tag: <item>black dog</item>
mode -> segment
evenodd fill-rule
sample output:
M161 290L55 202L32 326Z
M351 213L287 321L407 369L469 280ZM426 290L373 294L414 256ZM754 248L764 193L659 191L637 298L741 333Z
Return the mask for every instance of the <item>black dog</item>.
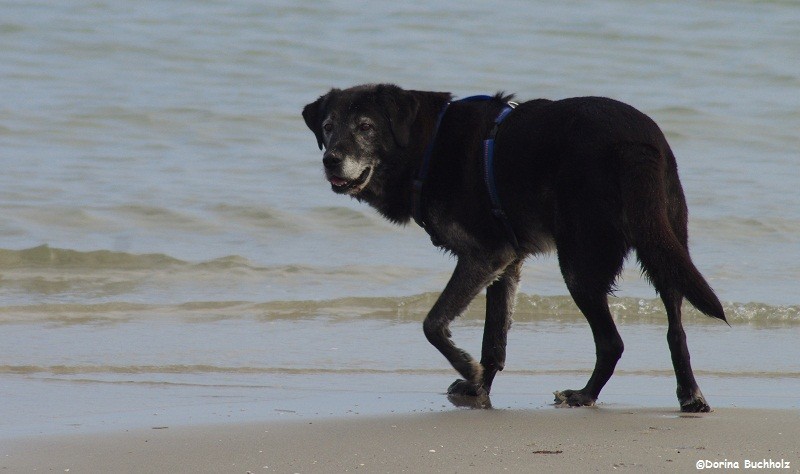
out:
M448 394L487 400L495 374L504 367L506 344L523 259L555 248L562 274L573 299L590 324L596 346L596 366L583 389L556 392L556 401L574 406L593 405L624 350L606 301L629 251L634 249L644 272L659 293L668 314L667 338L677 380L677 394L682 412L706 412L710 410L694 378L681 319L681 307L684 296L704 314L726 320L720 302L690 259L687 244L687 209L673 153L660 129L649 117L632 107L607 98L585 97L554 101L539 99L516 105L501 95L454 102L450 93L407 91L393 85L365 85L344 90L334 89L303 109L303 118L324 151L324 171L333 191L367 202L392 222L406 224L413 216L428 232L434 244L452 252L458 259L453 275L424 321L424 334L463 377L449 387ZM487 288L485 330L480 364L452 342L448 326L483 288Z

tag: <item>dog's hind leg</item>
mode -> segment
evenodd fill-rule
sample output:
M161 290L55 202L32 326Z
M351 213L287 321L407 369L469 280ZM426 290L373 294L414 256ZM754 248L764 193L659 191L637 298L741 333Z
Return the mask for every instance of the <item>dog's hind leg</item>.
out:
M464 379L453 384L451 390L457 390L457 395L478 396L487 394L483 387L483 367L465 351L455 346L451 338L449 327L450 322L463 313L476 295L500 275L512 259L508 258L494 261L484 258L477 258L469 256L459 257L453 275L426 318L423 325L424 332L429 342L441 352Z
M711 409L700 390L694 377L690 362L690 356L686 341L686 336L682 326L681 317L681 305L684 298L675 292L669 291L660 291L661 298L664 303L668 317L668 327L667 338L677 382L677 394L682 412L709 412Z
M598 208L571 215L562 215L561 226L556 242L560 267L570 294L590 325L596 349L596 364L593 372L585 387L579 390L568 390L555 392L555 402L576 406L592 406L612 374L624 348L623 342L617 330L608 306L608 295L619 272L628 249L623 236L611 226L603 209Z
M667 340L677 381L677 395L682 412L710 412L711 408L705 399L694 377L690 361L690 356L682 323L681 310L683 299L683 295L672 285L667 284L663 278L654 283L665 307L668 318ZM676 206L669 218L670 226L679 244L688 251L687 211L682 196L682 192L678 190L681 205Z
M586 294L573 286L570 291L579 308L584 314L590 325L596 349L596 364L591 376L584 388L577 390L567 390L555 392L555 403L567 403L570 406L593 406L602 389L612 375L616 365L624 350L623 342L616 328L608 307L607 295L600 293L592 295Z
M649 148L629 147L621 154L626 164L623 179L623 201L629 221L639 224L631 228L637 255L643 269L661 297L668 316L667 339L677 380L677 394L682 412L707 412L711 409L702 394L693 375L685 334L681 321L681 307L684 297L705 314L725 320L723 308L712 290L692 262L688 250L687 209L684 195L679 183L672 153L667 149L666 154L660 154Z

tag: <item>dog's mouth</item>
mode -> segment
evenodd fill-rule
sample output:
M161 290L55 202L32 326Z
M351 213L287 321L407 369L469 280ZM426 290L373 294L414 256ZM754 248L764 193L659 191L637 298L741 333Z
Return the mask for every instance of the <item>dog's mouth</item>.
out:
M355 194L361 191L365 187L372 175L372 167L367 167L356 179L350 180L334 175L328 175L327 178L331 185L333 191L338 193L351 194Z

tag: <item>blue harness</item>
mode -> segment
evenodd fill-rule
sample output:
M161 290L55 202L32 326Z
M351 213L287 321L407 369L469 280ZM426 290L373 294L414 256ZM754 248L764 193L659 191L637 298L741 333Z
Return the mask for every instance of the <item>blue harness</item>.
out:
M511 225L501 205L495 181L493 160L495 138L501 123L514 109L518 104L514 102L507 102L494 120L493 126L488 137L483 143L484 153L483 152L484 177L491 203L492 212L501 224L509 241L516 250L519 246L518 241ZM412 204L412 217L421 228L428 230L422 215L422 189L427 176L433 149L441 122L451 102L447 102L437 117L434 129L433 137L426 148L421 167L416 178L413 183ZM461 99L455 102L469 102L491 100L495 98L487 95L478 95Z

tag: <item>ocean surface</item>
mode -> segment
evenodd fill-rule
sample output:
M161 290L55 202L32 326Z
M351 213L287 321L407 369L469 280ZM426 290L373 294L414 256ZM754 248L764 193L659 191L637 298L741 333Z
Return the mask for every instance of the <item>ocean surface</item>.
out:
M800 2L788 1L647 2L640 0L585 2L363 2L215 1L0 1L0 437L177 424L454 409L442 394L456 374L424 338L420 323L453 269L454 259L432 247L421 228L392 226L367 206L331 192L323 177L320 151L300 115L302 107L330 89L368 82L393 82L407 88L450 91L459 96L507 91L521 99L603 95L633 104L659 122L675 151L690 209L690 245L693 258L724 303L731 327L685 308L689 344L700 385L712 406L800 407L800 156ZM494 385L494 407L549 409L553 390L582 387L595 358L589 329L568 297L553 255L528 260L509 346L508 365ZM605 406L676 406L663 309L631 258L612 304L627 350L600 400ZM479 354L482 301L453 325L455 341L474 354Z

